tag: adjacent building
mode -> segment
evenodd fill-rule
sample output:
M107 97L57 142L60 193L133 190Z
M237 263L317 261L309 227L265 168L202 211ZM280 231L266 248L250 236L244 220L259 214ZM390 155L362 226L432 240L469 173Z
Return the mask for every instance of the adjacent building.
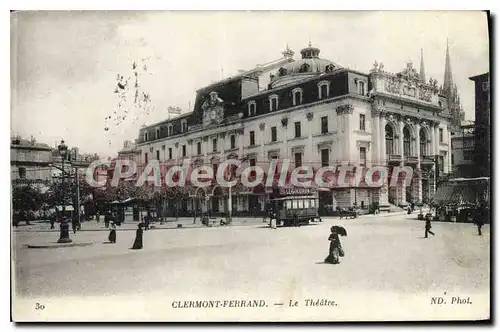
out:
M490 136L491 123L490 108L490 77L489 72L469 78L475 82L475 146L474 163L477 167L474 176L483 176L490 177L491 163L490 153L491 149Z
M454 177L472 177L476 172L477 167L473 161L475 150L475 126L474 122L470 121L467 123L463 123L459 131L454 132L451 139L452 149L452 156L451 160L452 164L452 173Z
M52 148L48 145L44 143L39 143L32 137L29 141L18 136L11 138L10 154L11 162L11 178L12 184L39 184L44 186L48 186L52 178L51 170L52 154Z
M189 113L141 128L135 149L140 150L140 162L144 164L154 159L170 165L179 165L187 157L197 165L209 165L215 169L225 159L240 159L248 166L268 165L272 159L291 161L292 167L310 164L317 168L327 165L378 166L411 166L416 174L409 186L371 188L365 184L344 188L335 187L318 193L321 205L334 207L365 206L377 201L383 209L395 205L428 200L435 190L436 183L434 167L438 166L439 175L452 173L451 134L462 111L456 87L453 83L448 48L446 53L444 82L441 87L433 77L426 81L422 51L420 71L416 70L410 61L399 73L386 72L382 63L375 63L369 72L356 71L320 57L320 49L311 45L300 51L300 59L293 60L294 52L287 48L283 53L283 58L210 85L198 90L193 110ZM263 211L270 188L243 189L233 192L233 211L242 213ZM209 188L198 188L193 195L208 197L201 200L202 210L223 211L225 206L221 187L214 186ZM183 210L188 211L200 206L195 199L184 201Z

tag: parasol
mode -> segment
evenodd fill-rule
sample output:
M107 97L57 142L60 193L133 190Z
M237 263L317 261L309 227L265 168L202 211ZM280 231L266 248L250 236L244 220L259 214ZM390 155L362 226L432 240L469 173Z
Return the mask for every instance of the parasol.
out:
M347 232L345 228L341 226L332 226L331 228L331 232L335 232L342 236L347 236Z

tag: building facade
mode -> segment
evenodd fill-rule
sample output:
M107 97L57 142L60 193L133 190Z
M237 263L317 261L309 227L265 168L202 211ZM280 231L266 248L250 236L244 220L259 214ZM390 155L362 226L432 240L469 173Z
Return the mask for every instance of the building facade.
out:
M141 163L157 160L165 164L180 165L187 157L197 165L209 165L215 169L225 159L240 159L246 166L267 165L275 158L279 161L288 160L296 167L310 163L315 169L326 165L377 166L392 167L409 166L416 170L410 186L368 188L365 184L319 192L320 205L332 207L367 206L374 202L387 209L391 204L403 206L408 202L427 200L435 190L434 168L436 164L442 174L451 173L451 135L455 113L460 111L459 100L450 98L450 93L457 94L456 89L445 90L451 83L451 72L445 75L446 85L439 87L433 78L426 82L422 56L420 73L416 71L410 61L400 73L388 73L382 63L376 63L368 73L348 69L334 62L319 57L320 49L310 45L301 50L301 59L293 60L294 53L287 48L283 53L284 57L265 68L259 67L200 89L192 112L142 128L137 139L137 148L141 150ZM264 210L269 187L250 191L240 190L233 196L233 211L252 212ZM208 199L201 207L216 212L225 210L224 200L216 187L200 189ZM189 211L196 205L195 200L186 200L184 208ZM262 76L267 74L267 86L262 89ZM450 69L448 53L445 67Z
M475 149L474 164L477 165L477 169L476 176L490 176L491 162L490 154L491 150L491 145L490 138L491 132L490 99L490 76L488 72L484 74L471 77L469 79L475 82Z
M52 159L51 158L52 148L46 144L42 143L38 143L33 137L29 140L18 137L13 137L11 140L10 154L11 152L11 180L13 184L38 184L48 186L52 180L51 167L50 167Z
M461 125L461 130L453 133L451 140L452 148L452 173L454 177L469 177L475 173L477 168L473 161L475 150L475 123L469 123Z

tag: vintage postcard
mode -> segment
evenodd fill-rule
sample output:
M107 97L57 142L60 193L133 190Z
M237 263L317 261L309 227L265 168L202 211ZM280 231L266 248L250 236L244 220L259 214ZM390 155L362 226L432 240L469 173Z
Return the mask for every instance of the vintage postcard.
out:
M489 13L484 11L370 11L247 12L229 11L20 11L11 13L11 217L12 316L14 321L283 322L469 321L490 319L491 249L490 216L490 73Z

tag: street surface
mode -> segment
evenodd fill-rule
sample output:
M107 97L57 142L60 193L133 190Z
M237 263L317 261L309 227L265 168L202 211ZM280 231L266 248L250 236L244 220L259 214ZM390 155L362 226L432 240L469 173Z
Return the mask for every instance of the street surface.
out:
M489 296L490 272L490 226L483 227L483 236L477 236L477 228L470 224L433 222L434 237L424 239L424 221L418 221L415 214L343 220L328 218L321 224L294 228L269 229L265 223L236 227L224 227L181 229L157 229L144 232L144 249L130 251L135 235L134 231L117 231L117 244L105 244L109 232L93 231L70 233L74 242L93 242L92 246L49 249L27 249L26 244L57 242L58 232L14 232L12 237L15 280L14 289L18 297L25 299L78 298L114 298L126 296L133 298L164 297L166 310L172 310L172 300L236 298L265 299L270 306L275 302L287 302L292 298L304 299L332 296L332 292L353 293L352 298L361 294L383 294L400 297L434 293L438 297L445 292L451 294ZM346 255L339 265L323 264L329 245L328 239L330 226L335 224L345 226L349 236L341 238Z

